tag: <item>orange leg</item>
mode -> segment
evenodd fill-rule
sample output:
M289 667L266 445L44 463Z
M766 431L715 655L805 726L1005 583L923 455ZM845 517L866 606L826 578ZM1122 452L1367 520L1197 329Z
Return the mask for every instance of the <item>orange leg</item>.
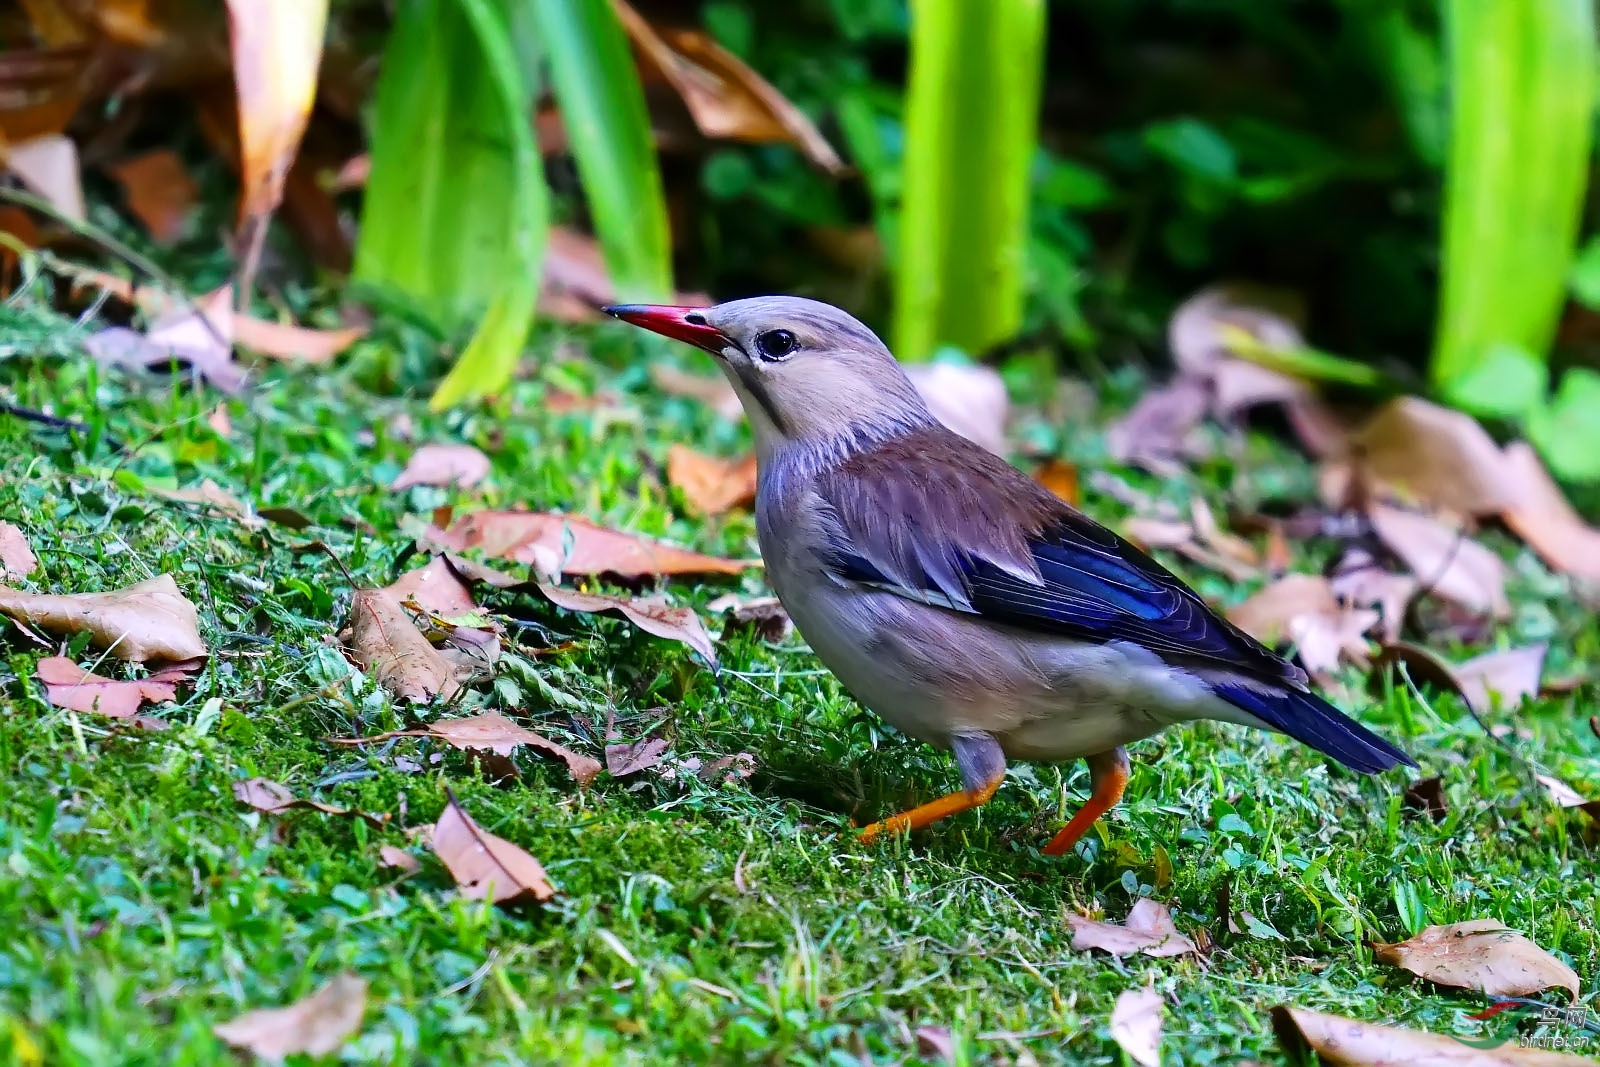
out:
M1120 747L1107 752L1086 757L1090 769L1092 790L1090 798L1068 823L1042 850L1045 855L1063 855L1071 849L1098 819L1116 805L1122 796L1129 778L1129 764L1125 750Z
M1004 777L1004 767L1002 763L999 773L975 790L960 790L863 828L859 833L859 839L868 845L884 833L898 833L919 829L943 818L982 806L992 798Z

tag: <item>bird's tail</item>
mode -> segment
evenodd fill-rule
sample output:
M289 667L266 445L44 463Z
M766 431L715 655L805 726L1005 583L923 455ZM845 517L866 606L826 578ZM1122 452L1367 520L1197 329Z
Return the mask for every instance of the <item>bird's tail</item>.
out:
M1398 747L1358 723L1315 694L1288 688L1272 688L1234 680L1217 680L1212 683L1213 692L1223 700L1259 719L1267 725L1330 756L1355 771L1368 774L1378 773L1400 764L1416 767L1416 762Z

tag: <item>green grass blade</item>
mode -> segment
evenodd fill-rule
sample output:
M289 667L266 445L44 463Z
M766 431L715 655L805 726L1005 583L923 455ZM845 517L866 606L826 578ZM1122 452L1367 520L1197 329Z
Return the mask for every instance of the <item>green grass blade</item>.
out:
M1030 167L1034 158L1046 12L1042 0L912 0L911 67L908 96L894 332L897 354L908 360L926 359L942 344L977 352L1009 337L1021 326Z
M1589 0L1447 0L1445 11L1452 98L1451 131L1446 174L1441 303L1431 377L1446 395L1470 405L1479 389L1460 395L1459 383L1483 379L1477 368L1490 359L1543 363L1555 332L1583 206L1595 95L1595 17Z
M670 236L667 211L643 90L624 31L608 0L540 0L533 4L550 65L551 78L607 267L623 302L665 299L672 292Z
M470 343L430 401L435 410L496 391L510 380L534 315L548 223L548 198L540 158L529 119L530 94L510 30L512 13L505 0L459 0L480 49L482 81L499 112L504 171L511 179L508 200L498 226L505 272L493 288L494 298Z

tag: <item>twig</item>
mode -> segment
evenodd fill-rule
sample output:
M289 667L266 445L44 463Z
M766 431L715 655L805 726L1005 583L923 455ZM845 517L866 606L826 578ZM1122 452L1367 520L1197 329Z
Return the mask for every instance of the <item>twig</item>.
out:
M0 414L7 414L20 419L59 429L66 430L88 436L94 436L94 428L83 422L0 401ZM112 450L120 453L125 451L124 444L109 435L102 435L103 439Z

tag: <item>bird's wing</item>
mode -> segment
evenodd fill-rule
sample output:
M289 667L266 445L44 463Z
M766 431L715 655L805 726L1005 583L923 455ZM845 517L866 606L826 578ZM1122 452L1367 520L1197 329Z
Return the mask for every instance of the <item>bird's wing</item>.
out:
M822 503L828 536L823 563L841 580L885 590L907 598L1029 630L1093 642L1128 641L1144 647L1173 663L1303 688L1304 674L1216 614L1173 574L1125 540L1076 511L992 454L943 429L919 431L860 452L818 476L814 488Z

